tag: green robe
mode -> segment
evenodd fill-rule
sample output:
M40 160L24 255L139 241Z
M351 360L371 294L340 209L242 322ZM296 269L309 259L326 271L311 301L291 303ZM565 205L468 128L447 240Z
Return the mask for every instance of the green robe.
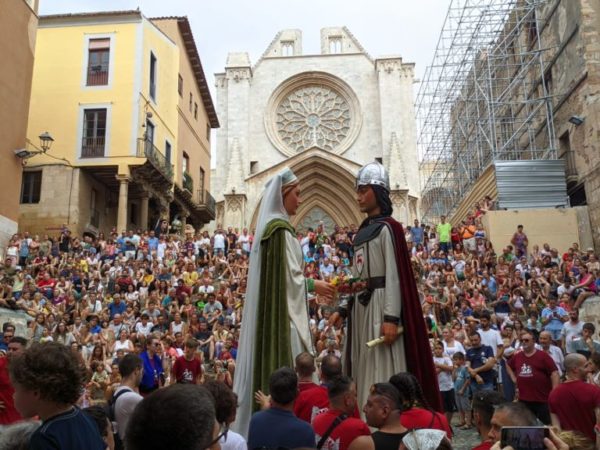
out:
M261 241L261 272L257 321L257 332L254 355L253 393L258 390L268 392L269 377L277 369L285 366L293 368L293 357L291 348L290 325L287 300L286 277L286 244L285 233L296 233L293 228L287 221L276 219L268 223Z

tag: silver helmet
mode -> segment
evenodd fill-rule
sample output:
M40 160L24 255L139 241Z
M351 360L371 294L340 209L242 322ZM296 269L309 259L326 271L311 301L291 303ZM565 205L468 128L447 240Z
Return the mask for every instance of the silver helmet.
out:
M387 172L383 165L377 162L371 162L361 168L358 173L356 181L356 188L361 187L359 186L374 185L381 186L389 192L390 189L389 184L389 177Z

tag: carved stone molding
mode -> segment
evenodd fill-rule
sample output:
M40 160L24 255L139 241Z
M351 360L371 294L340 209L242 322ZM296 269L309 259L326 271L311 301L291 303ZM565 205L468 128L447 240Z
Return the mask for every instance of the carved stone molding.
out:
M276 148L287 156L291 156L311 148L318 148L338 154L344 153L355 140L362 124L362 117L357 97L348 85L338 78L324 72L307 72L292 77L281 84L272 95L267 106L265 117L265 127L268 137Z
M250 79L251 77L251 70L248 66L248 68L241 68L227 69L226 76L227 80L233 80L234 82L238 82L241 80L246 79Z
M397 58L395 59L380 59L376 60L376 69L378 73L384 72L389 74L395 71L400 71L402 67L402 58Z

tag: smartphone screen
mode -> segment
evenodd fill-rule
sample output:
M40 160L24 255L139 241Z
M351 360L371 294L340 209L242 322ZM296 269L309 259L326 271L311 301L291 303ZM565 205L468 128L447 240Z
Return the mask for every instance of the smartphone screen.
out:
M511 446L515 450L545 450L544 438L549 436L549 431L547 427L539 426L541 427L503 427L501 431L501 447Z

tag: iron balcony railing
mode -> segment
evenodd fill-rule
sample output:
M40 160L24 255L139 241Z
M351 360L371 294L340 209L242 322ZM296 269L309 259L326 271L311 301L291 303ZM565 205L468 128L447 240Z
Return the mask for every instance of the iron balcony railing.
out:
M157 170L165 176L168 180L172 181L174 173L173 166L151 141L143 139L139 139L138 142L137 157L145 157L152 165Z
M100 137L97 136L93 137L82 137L82 148L81 157L85 158L92 157L104 157L105 147L105 136Z
M209 213L214 216L216 208L216 202L214 198L207 189L202 190L197 190L197 204L204 205Z
M191 176L188 172L184 171L183 174L183 183L182 181L183 188L190 192L193 196L193 180Z
M108 63L104 64L94 65L88 66L87 77L87 86L100 86L108 84L108 77L109 73L108 68Z

